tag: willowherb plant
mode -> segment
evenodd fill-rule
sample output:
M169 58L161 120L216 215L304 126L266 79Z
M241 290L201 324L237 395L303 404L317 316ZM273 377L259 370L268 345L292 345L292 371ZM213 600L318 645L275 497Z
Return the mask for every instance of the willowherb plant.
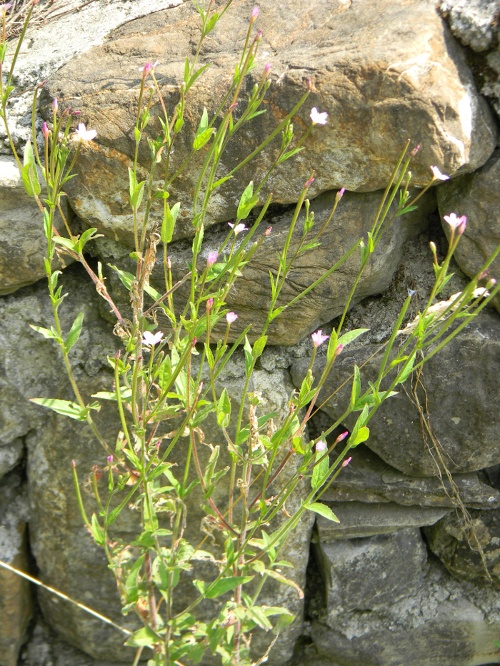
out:
M449 264L467 222L453 214L445 218L451 229L449 249L441 264L432 248L436 281L425 306L414 322L403 328L412 293L404 301L385 348L376 380L363 389L360 369L354 366L350 404L338 420L311 442L306 425L317 408L317 398L340 352L367 329L343 332L344 322L361 276L389 225L414 208L419 198L435 181L445 178L435 166L428 186L411 199L409 165L415 153L406 146L383 195L370 232L310 286L288 303L281 300L282 289L297 258L317 246L345 191L339 190L326 224L316 230L307 194L313 174L301 190L276 271L270 274L270 307L261 331L246 329L230 344L231 327L238 315L225 307L227 294L272 230L259 231L272 197L261 200L262 188L275 169L302 150L311 130L328 122L327 113L311 109L309 128L297 139L291 122L308 97L308 89L270 136L229 172L220 177L222 155L241 129L263 111L262 102L271 82L267 64L245 100L241 84L254 68L261 35L254 32L259 9L252 10L246 38L227 93L211 116L205 108L191 143L191 153L180 167L173 167L172 154L178 136L183 130L190 90L208 66L197 64L202 43L231 4L230 0L217 12L195 3L201 19L201 35L194 58L186 61L178 102L172 110L165 106L152 62L143 65L134 131L135 151L129 170L129 197L133 223L135 273L112 267L130 294L130 311L122 313L107 288L100 263L95 272L85 256L87 242L100 236L93 227L76 236L65 218L60 202L83 145L96 137L96 131L74 123L72 114L53 101L51 122L42 123L43 151L37 147L36 120L37 88L33 105L33 139L25 148L22 162L11 140L26 191L40 205L47 242L46 271L54 318L51 328L33 327L43 336L54 340L61 352L74 393L74 400L35 398L33 402L88 424L106 452L106 465L90 473L95 509L90 518L84 505L75 464L72 471L83 520L96 543L103 548L117 583L124 613L135 612L141 627L127 637L127 644L137 649L134 664L148 648L150 666L200 662L206 652L219 655L223 664L251 664L250 639L256 628L277 634L294 619L288 609L258 602L268 579L298 588L283 572L286 540L306 512L314 512L336 522L334 512L318 500L349 460L349 450L369 439L369 422L383 402L395 394L395 389L461 331L499 291L493 281L484 289L477 285L494 257L490 258L464 291L438 304L436 299L450 277ZM312 358L302 385L289 398L287 415L279 422L275 413L266 411L261 395L250 390L258 361L267 346L269 326L289 307L298 302L356 253L360 266L338 324L328 336L320 330L312 334ZM68 331L63 331L59 314L64 296L53 261L61 254L81 263L115 316L120 349L109 361L114 384L85 402L71 370L71 351L83 328L83 314L78 315ZM280 136L281 140L272 164L260 182L250 182L241 195L235 219L220 247L202 260L202 246L209 201L220 186ZM170 202L177 178L192 164L195 155L203 155L192 202L192 257L184 278L175 283L168 254L181 204ZM220 382L224 368L242 346L245 368L243 387L237 402ZM120 426L113 441L105 440L94 418L103 400L115 403ZM8 136L7 109L16 57L30 18L29 12L6 78L0 82L1 114ZM116 526L118 518L132 504L139 513L136 536L125 542ZM188 538L189 501L201 504L205 536L193 541ZM328 447L325 439L354 412L359 414L351 433L344 432ZM160 132L153 140L147 134L154 100L161 104ZM163 289L154 289L149 281L160 251L163 255ZM326 345L326 365L320 377L313 377L313 360L320 345ZM149 149L149 169L141 181L138 162L139 148L146 141ZM208 579L194 578L199 561L210 562L212 574ZM3 26L0 63L5 62L7 8L0 9ZM205 442L205 427L211 422L217 424L218 442ZM187 579L194 593L186 603L176 593ZM64 218L67 236L59 235L53 223L57 210ZM205 600L219 600L212 618L200 611ZM284 506L295 496L295 510L290 516ZM156 322L160 313L169 324L161 331ZM180 285L188 286L188 297L179 298ZM160 206L161 224L152 218Z

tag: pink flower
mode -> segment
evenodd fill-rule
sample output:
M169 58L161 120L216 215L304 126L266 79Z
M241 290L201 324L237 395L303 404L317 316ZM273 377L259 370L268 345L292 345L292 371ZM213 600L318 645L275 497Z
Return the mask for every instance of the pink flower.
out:
M449 179L449 175L442 174L437 166L431 166L430 168L433 174L433 181L436 180L440 180L444 181Z
M228 324L229 325L230 325L235 322L238 317L238 315L237 314L233 312L230 312L226 314L226 320Z
M81 142L83 141L85 142L93 140L97 134L97 130L87 130L84 123L80 123L77 128L74 135L74 139Z
M209 298L206 303L206 309L209 313L210 312L213 306L214 299L213 298Z
M311 110L310 115L311 120L314 126L315 125L317 124L324 125L327 123L328 119L328 113L326 112L318 112L317 108L313 107Z
M143 346L149 348L159 343L163 339L164 334L160 331L154 334L149 331L145 331L143 334L142 341Z
M353 457L349 457L343 461L341 465L342 468L344 468L351 462L352 458Z
M212 265L216 263L218 257L218 253L217 251L213 251L208 253L207 262L207 267L211 267Z
M316 443L315 448L316 452L321 452L326 450L327 448L327 444L325 441L321 440L320 440Z
M343 348L343 344L339 344L335 350L334 355L335 357L339 355L342 352Z
M271 64L269 63L267 63L264 68L264 74L266 77L269 73L271 69Z
M42 132L45 139L48 139L49 137L50 132L49 130L46 122L43 122L42 128Z
M462 235L465 230L467 220L466 216L458 217L454 212L449 215L444 216L444 220L448 223L452 230L457 230L458 235Z
M235 235L237 235L242 232L248 229L247 228L243 223L240 223L236 225L232 223L228 223L228 225L232 228Z
M314 177L310 177L306 183L304 185L304 189L305 189L309 188L312 183L313 183L315 179Z
M342 198L345 192L345 188L343 187L337 192L335 197L337 202Z
M156 63L152 63L148 62L142 67L137 70L140 72L142 72L143 78L144 79L153 71L158 64L158 61L154 62Z
M52 106L54 111L57 113L58 107L58 102L57 98L54 98L52 102Z
M272 226L269 226L266 230L263 235L266 237L267 237L271 234L272 230Z
M250 19L252 23L258 18L260 11L259 7L258 6L254 6L252 10Z
M311 336L312 340L315 348L319 347L322 344L329 338L329 336L323 334L321 329L314 332Z
M338 436L335 441L336 444L344 440L349 434L349 432L347 431L345 431Z

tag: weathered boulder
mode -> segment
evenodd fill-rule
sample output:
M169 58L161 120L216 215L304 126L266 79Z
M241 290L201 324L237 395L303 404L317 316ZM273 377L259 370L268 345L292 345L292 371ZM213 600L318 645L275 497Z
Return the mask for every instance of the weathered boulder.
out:
M0 239L0 296L5 295L45 277L44 260L46 253L46 241L43 229L43 216L34 199L30 198L25 192L17 165L14 158L3 156L0 159ZM58 214L55 226L61 233L64 226L61 218ZM59 261L59 268L72 262L66 257L65 261ZM68 216L69 211L62 202Z
M462 44L469 46L475 51L485 51L496 45L498 30L498 3L494 0L438 0L438 9L446 19L454 36L460 40Z
M337 540L364 538L379 535L385 535L408 528L418 528L423 526L432 525L449 512L446 508L438 507L403 506L393 503L368 503L352 501L348 502L328 502L328 506L332 509L340 522L335 523L319 516L317 520L317 528L319 537L322 542L330 542Z
M328 269L342 258L372 227L381 199L381 193L358 194L346 193L340 202L334 217L320 239L320 245L297 257L283 288L279 303L286 304L321 277ZM292 211L267 215L261 224L262 231L272 225L272 231L247 265L226 298L227 306L238 314L238 319L231 327L230 338L236 338L246 326L251 325L250 337L257 338L267 318L271 296L269 271L276 273L289 230ZM271 325L268 332L270 343L288 345L296 343L313 330L341 314L359 270L360 253L357 249L350 258L303 299L284 311ZM428 225L429 214L435 207L434 191L424 195L417 210L390 223L389 215L386 230L378 247L360 279L353 303L369 295L383 292L389 285L406 245L418 233ZM191 257L191 243L178 240L169 249L174 282L185 276ZM335 198L334 193L324 193L310 203L315 215L315 225L313 231L321 229L330 214ZM230 229L225 225L223 229L216 228L207 231L200 261L201 269L209 252L218 249ZM151 279L152 285L161 292L164 287L163 257L160 252ZM119 291L113 292L126 309L130 295L124 291L114 272L108 271L110 283ZM122 255L117 263L134 273L135 268L130 260L123 256L128 254L126 247L114 245L113 251ZM298 245L302 232L304 215L302 213L290 246L290 258ZM176 291L174 297L178 308L188 296L189 289L184 285ZM98 255L103 256L109 245L98 242ZM168 326L168 320L159 313L158 320L164 328ZM225 326L214 331L225 333Z
M26 639L28 626L33 612L33 605L29 582L18 575L0 566L0 612L2 619L0 626L0 666L17 666L21 646ZM29 560L27 538L28 507L25 487L20 474L13 472L4 478L0 487L0 560L10 566L21 571L29 572Z
M496 130L484 100L476 95L472 78L460 48L453 43L431 0L378 1L375 30L372 3L367 0L349 4L338 2L326 12L322 2L309 3L306 8L295 0L277 3L265 0L260 5L259 27L264 31L254 76L257 81L267 61L280 82L270 88L265 114L255 118L229 146L222 163L226 173L261 142L298 100L311 79L312 91L307 104L293 120L297 130L303 131L309 123L309 109L314 106L329 112L330 120L325 128L316 127L304 145L305 150L273 174L262 192L263 199L272 190L276 203L292 203L313 169L317 172L310 195L340 187L365 192L385 187L407 137L423 145L412 170L417 187L429 181L429 164L436 164L449 175L471 171L485 162L495 147ZM155 71L169 110L176 102L186 54L193 50L198 34L198 15L189 3L130 22L110 35L108 42L72 59L47 82L46 93L82 110L82 118L98 131L98 140L82 152L75 170L79 173L67 186L72 205L83 220L111 238L132 244L132 219L128 205L128 173L134 150L133 131L140 76L136 70L146 62L160 61ZM189 92L189 113L186 119L187 134L176 141L173 168L177 167L191 151L192 139L204 106L213 110L222 98L247 30L252 1L246 0L236 11L228 11L206 41L199 60L214 64ZM250 180L259 181L273 161L276 148L271 148L222 186L210 204L207 225L232 218L239 196ZM181 202L177 236L191 235L191 198L199 167L196 159L172 187L172 200ZM140 165L146 169L149 152L147 148L139 154ZM160 113L159 104L151 109L153 119Z
M459 512L450 513L434 525L425 529L425 532L430 550L437 555L452 575L461 579L492 586L500 590L500 517L498 511L490 511L472 510L468 521L464 521L464 516Z
M498 592L487 587L462 584L452 578L436 560L431 559L425 564L421 545L416 547L420 553L421 571L418 579L419 555L408 553L401 538L400 543L403 552L409 557L408 594L404 594L405 582L403 578L404 566L401 562L395 536L386 537L386 557L382 556L380 569L376 560L370 559L368 564L371 575L361 574L361 580L350 572L346 562L344 577L338 595L333 593L337 583L325 581L332 591L328 593L328 605L321 607L319 600L312 610L313 615L310 632L313 645L307 652L302 663L326 666L350 666L354 663L366 666L400 666L402 662L412 666L475 666L497 663L500 659L500 649L497 645L500 626L500 614L498 610ZM390 600L383 608L371 607L357 591L364 584L368 600L382 599L385 589ZM355 539L343 548L347 555L362 550ZM396 562L396 569L401 573L400 588L395 587L391 552ZM363 541L374 541L374 550L382 548L381 537L374 537ZM353 604L349 605L350 597L344 593L353 590ZM393 588L398 600L392 601ZM342 570L343 562L337 565Z
M363 444L349 452L352 460L322 497L325 501L344 504L351 503L389 503L409 507L434 507L453 508L456 504L456 498L448 479L435 477L421 478L414 478L407 476L389 465ZM479 509L500 509L500 492L495 488L481 481L476 473L453 474L453 482L463 504L468 507Z
M444 184L436 190L441 215L446 215L451 212L467 216L467 226L455 254L456 260L462 270L469 276L476 275L486 260L500 244L500 218L498 212L500 208L500 151L496 151L486 164L473 174L462 176ZM500 256L497 257L487 272L490 277L500 279ZM500 311L500 296L498 294L494 300L495 307ZM449 225L443 222L445 232L449 235Z

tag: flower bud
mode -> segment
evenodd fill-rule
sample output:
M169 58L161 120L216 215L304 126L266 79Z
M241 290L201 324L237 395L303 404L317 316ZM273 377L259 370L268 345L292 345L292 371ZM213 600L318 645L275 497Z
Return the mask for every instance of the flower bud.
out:
M48 139L50 134L50 132L49 130L46 122L43 122L42 128L42 132L45 139Z

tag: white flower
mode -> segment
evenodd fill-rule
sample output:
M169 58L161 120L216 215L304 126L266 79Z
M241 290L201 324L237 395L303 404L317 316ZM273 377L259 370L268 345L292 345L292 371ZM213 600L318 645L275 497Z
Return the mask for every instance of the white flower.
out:
M453 230L457 230L460 235L462 234L465 229L467 221L467 217L465 216L458 217L455 213L450 213L449 215L445 215L443 218Z
M326 112L318 112L317 108L314 106L311 110L310 115L311 120L314 126L316 124L324 125L327 123L328 119L328 113Z
M143 346L149 348L159 343L162 339L164 334L160 330L154 334L149 331L145 331L143 334L142 341Z
M433 180L440 180L444 181L449 179L449 176L441 173L439 168L436 166L431 166L430 168L433 174Z
M74 135L74 139L77 141L90 141L95 138L97 134L97 130L87 130L84 123L80 123L77 128Z
M235 225L232 223L228 223L228 225L232 228L235 235L237 235L243 231L247 230L247 227L242 223Z

